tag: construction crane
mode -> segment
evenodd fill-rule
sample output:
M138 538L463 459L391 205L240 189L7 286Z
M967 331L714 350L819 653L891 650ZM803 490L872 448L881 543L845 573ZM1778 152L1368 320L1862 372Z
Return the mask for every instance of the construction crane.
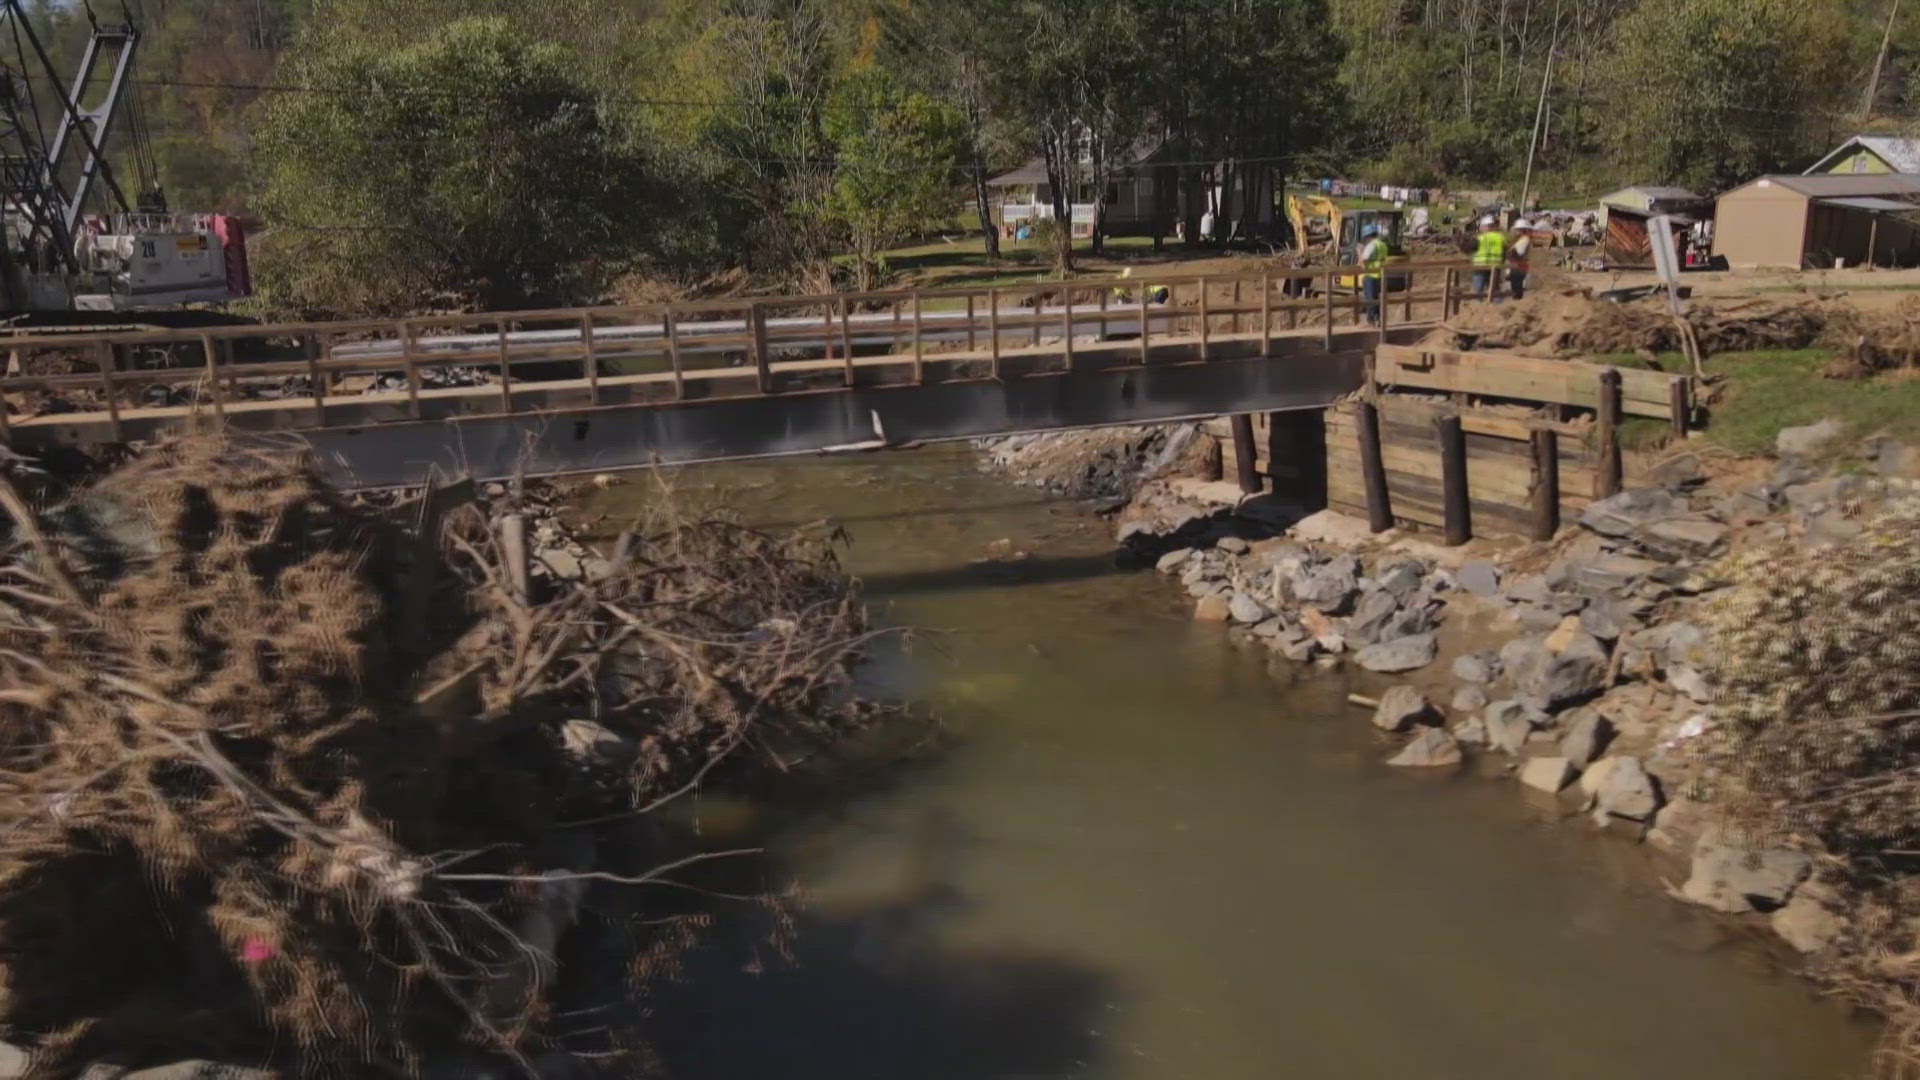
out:
M170 213L158 181L131 77L141 37L134 10L122 5L120 21L102 22L87 2L81 8L92 32L75 76L64 79L28 17L23 0L0 0L0 312L9 317L67 312L117 312L175 308L188 303L228 301L249 291L244 235L236 220L222 215ZM140 184L131 203L107 155L108 143L125 127ZM52 92L36 92L36 82Z

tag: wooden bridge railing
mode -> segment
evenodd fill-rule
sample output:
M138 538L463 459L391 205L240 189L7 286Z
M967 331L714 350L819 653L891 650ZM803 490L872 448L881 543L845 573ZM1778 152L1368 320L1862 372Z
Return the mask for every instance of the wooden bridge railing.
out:
M1076 340L1139 339L1138 363L1154 362L1155 345L1176 341L1199 344L1196 359L1207 360L1211 341L1258 339L1265 349L1275 336L1319 329L1331 349L1336 327L1364 325L1357 266L1315 269L1263 268L1200 275L1177 274L1004 285L360 320L89 333L20 333L0 340L9 353L8 374L0 379L0 443L22 429L90 421L119 434L123 416L151 420L306 401L314 426L325 426L335 405L398 401L398 419L419 416L426 397L458 395L467 414L551 409L558 389L571 408L600 406L605 388L647 383L664 403L711 396L782 392L785 374L805 374L807 389L836 374L844 384L1010 377L1074 368ZM1382 325L1445 318L1463 298L1459 262L1394 265L1380 306Z

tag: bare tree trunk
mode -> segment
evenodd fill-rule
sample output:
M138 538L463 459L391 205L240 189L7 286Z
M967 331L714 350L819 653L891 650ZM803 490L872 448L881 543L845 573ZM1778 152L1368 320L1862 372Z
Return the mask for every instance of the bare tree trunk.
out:
M1892 0L1889 11L1881 43L1874 62L1862 107L1861 120L1870 120L1878 103L1879 89L1883 74L1885 62L1889 53L1891 37L1898 11L1900 0Z
M983 237L985 254L989 261L997 262L1001 257L999 232L993 219L984 166L975 148L972 165L974 193L979 226Z

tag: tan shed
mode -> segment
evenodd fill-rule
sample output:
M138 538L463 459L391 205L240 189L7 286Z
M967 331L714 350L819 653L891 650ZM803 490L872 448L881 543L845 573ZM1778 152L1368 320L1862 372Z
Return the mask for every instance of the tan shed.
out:
M1721 196L1716 205L1713 252L1734 268L1829 268L1837 265L1920 266L1920 229L1914 222L1920 215L1920 174L1883 174L1879 175L1779 175L1760 178Z

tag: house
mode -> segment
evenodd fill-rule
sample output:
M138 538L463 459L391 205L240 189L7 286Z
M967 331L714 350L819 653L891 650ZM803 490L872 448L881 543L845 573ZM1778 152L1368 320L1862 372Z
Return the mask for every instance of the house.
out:
M1122 154L1105 193L1105 235L1151 235L1156 228L1175 229L1185 220L1177 174L1163 166L1170 160L1165 142L1156 136L1139 139ZM1271 234L1278 222L1275 172L1269 165L1235 167L1225 162L1207 167L1196 176L1188 190L1202 201L1193 217L1204 224L1224 211L1235 226L1247 222L1258 235ZM1044 161L1036 157L1016 169L988 180L996 222L1009 237L1024 223L1053 219L1055 213ZM1091 236L1095 206L1091 188L1075 191L1071 208L1073 236L1081 239Z
M1804 175L1920 174L1920 139L1881 135L1855 135L1804 171Z
M1653 258L1647 223L1651 217L1662 214L1672 216L1681 224L1690 226L1710 215L1710 200L1678 187L1643 185L1623 189L1601 197L1599 226L1602 239L1602 253L1609 267L1628 268L1652 267Z
M1150 232L1154 226L1158 177L1153 164L1164 157L1164 143L1158 138L1144 138L1123 152L1105 194L1105 232L1109 235ZM1009 237L1023 224L1055 218L1052 192L1043 159L1037 157L1013 170L985 181L994 194L993 209L996 222ZM1071 212L1073 236L1083 238L1091 236L1095 207L1092 189L1084 188L1073 193Z
M1845 265L1914 266L1920 263L1920 174L1777 175L1759 178L1722 195L1717 203L1713 252L1733 267L1831 268Z

